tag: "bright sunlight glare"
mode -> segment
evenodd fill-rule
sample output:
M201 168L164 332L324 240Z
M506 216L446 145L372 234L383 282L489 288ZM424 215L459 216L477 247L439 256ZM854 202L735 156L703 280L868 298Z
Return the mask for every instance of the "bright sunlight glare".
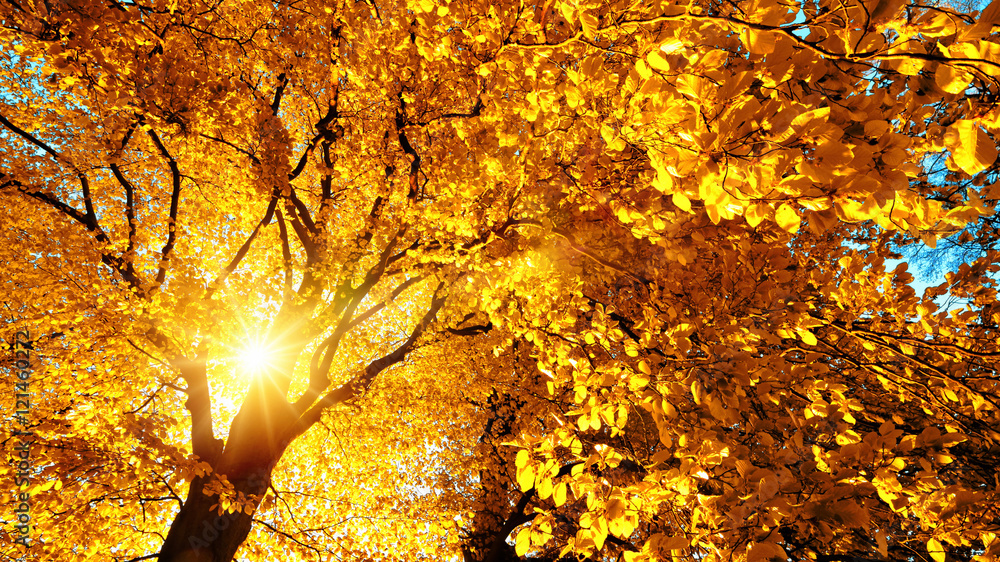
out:
M264 373L270 365L273 353L264 341L249 341L240 353L240 361L243 371L249 376L255 376Z

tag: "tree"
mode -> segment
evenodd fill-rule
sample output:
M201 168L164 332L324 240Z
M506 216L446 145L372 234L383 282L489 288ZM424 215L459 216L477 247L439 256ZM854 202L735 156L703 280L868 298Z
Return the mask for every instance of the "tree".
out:
M5 405L29 393L28 414L4 417L10 448L21 425L32 433L30 483L4 492L7 504L27 493L34 527L30 554L36 558L210 562L295 556L302 559L618 559L988 560L1000 553L998 345L995 274L1000 260L985 226L975 229L984 252L919 298L904 264L889 271L884 263L903 243L934 243L991 214L996 201L1000 3L975 14L918 2L504 2L73 2L0 6L3 69L0 126L5 331L32 337L32 384L4 387ZM946 293L968 300L964 310L943 310L934 299ZM15 559L24 551L9 528L4 556Z

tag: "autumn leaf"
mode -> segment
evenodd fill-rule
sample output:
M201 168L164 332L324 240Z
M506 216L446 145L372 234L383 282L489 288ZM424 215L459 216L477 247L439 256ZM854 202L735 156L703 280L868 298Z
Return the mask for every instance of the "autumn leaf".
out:
M1000 422L996 337L996 134L998 2L978 13L956 5L846 0L829 9L809 2L451 2L441 1L148 3L78 1L3 3L0 95L0 295L4 304L6 439L13 514L30 513L30 525L10 527L0 550L8 559L320 560L695 559L766 561L813 556L847 560L887 558L925 543L931 560L990 556L997 509L982 483L994 481Z
M958 94L963 92L968 86L972 79L972 75L959 69L947 64L940 64L935 72L935 82L943 91L953 94Z
M809 330L801 328L797 330L797 334L802 341L807 345L813 346L817 345L818 341L815 335Z
M780 546L772 542L761 542L753 545L750 549L747 559L748 562L757 562L777 560L785 560L787 555L784 549Z
M749 226L754 227L758 226L767 216L770 210L770 209L766 204L760 203L756 203L746 208L745 215L746 219Z
M740 37L746 49L751 53L759 55L766 55L772 53L775 48L775 37L771 32L763 31L747 26L741 32Z
M944 562L946 559L946 552L941 542L937 539L932 537L927 542L927 549L932 558L936 562Z
M798 231L801 221L801 219L792 206L787 203L782 203L775 212L775 221L782 229L794 234Z
M674 192L672 195L672 202L679 208L687 212L691 212L691 202L689 198L684 194L680 192Z
M658 71L665 72L669 72L671 69L669 64L659 49L654 49L649 52L646 57L649 66Z
M530 547L530 530L526 528L518 532L515 542L515 550L518 556L524 556L528 551Z
M974 120L959 120L948 129L953 132L955 137L953 155L956 163L962 170L971 175L981 172L993 164L997 157L997 147L986 132L981 129Z

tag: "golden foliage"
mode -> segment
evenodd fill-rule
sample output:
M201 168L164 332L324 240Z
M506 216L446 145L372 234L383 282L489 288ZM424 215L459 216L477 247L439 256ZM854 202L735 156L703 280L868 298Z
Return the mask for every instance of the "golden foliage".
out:
M40 560L129 560L159 552L159 560L438 559L773 560L994 560L1000 553L1000 456L996 276L997 135L1000 130L1000 3L974 14L932 3L891 0L690 2L605 0L525 2L444 1L74 2L9 2L0 7L0 222L5 336L29 331L34 355L31 387L3 386L4 405L30 390L30 412L3 418L6 434L27 426L33 434L31 483L2 491L5 505L27 492L32 507L31 555ZM943 241L978 251L922 296L896 251L901 245ZM2 554L16 559L24 551L6 522ZM240 352L253 344L268 353L248 361Z

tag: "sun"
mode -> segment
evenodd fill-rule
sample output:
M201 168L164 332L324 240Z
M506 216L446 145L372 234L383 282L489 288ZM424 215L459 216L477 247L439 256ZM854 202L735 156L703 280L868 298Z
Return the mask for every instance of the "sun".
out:
M274 354L270 346L262 340L253 340L246 343L239 353L240 364L243 371L249 376L256 376L264 373L271 367Z

